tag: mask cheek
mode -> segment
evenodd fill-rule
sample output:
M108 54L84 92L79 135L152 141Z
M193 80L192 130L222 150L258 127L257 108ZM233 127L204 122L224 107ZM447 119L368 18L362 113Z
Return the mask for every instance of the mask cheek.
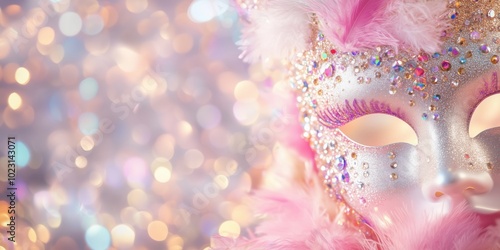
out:
M380 147L362 147L350 141L339 145L339 152L343 152L339 155L335 155L330 164L326 164L326 169L331 173L324 176L331 181L331 189L337 197L342 197L350 206L363 215L369 214L373 208L381 209L385 207L391 208L395 205L401 206L408 202L413 202L417 199L423 199L419 177L418 157L416 147L406 143L398 143Z
M484 131L475 137L472 144L475 152L474 153L477 159L476 165L482 168L482 173L489 175L488 181L492 182L490 189L484 192L472 195L469 199L472 208L478 212L487 214L492 213L500 212L500 127L495 128Z

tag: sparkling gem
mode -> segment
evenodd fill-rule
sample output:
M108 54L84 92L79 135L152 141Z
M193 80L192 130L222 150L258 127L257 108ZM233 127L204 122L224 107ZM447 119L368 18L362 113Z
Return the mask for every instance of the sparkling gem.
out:
M357 79L357 83L361 84L362 83L364 82L364 78L362 77L358 77Z
M425 77L421 77L417 79L414 82L414 87L412 87L416 90L421 91L425 89L427 84L426 83L426 79Z
M370 63L371 65L380 66L381 64L381 60L380 56L376 55L377 56L372 56L370 59Z
M459 83L458 81L455 80L451 81L452 88L453 87L458 87Z
M468 154L464 154L464 158L466 159L470 159L470 155Z
M420 53L417 57L417 59L421 62L428 62L430 57L430 55L426 53Z
M351 152L351 157L354 159L358 158L357 157L357 155L354 151L352 154Z
M362 168L366 170L367 169L369 168L369 164L365 162L362 164Z
M336 54L337 51L335 49L331 49L330 52L332 54Z
M439 120L440 116L438 113L434 113L432 118L434 119L432 120Z
M395 72L399 72L403 70L405 68L402 66L402 62L400 61L395 61L392 66L392 67Z
M392 162L390 166L392 169L396 169L398 165L396 162Z
M349 183L350 181L350 176L348 172L346 171L344 171L341 176L343 182Z
M466 44L466 39L462 37L459 37L457 40L457 44L462 45Z
M436 111L437 110L437 106L433 105L430 105L429 108L430 111Z
M459 60L460 65L461 64L465 64L467 61L467 59L463 57L462 56Z
M414 100L410 100L409 103L410 108L411 107L415 106L415 101Z
M321 54L321 58L322 60L326 60L328 58L328 54L326 52L322 52Z
M441 98L441 96L439 94L435 94L434 96L433 94L433 98L435 101L439 101Z
M359 197L359 202L362 204L366 204L366 199L362 197L360 199Z
M432 57L435 58L439 58L440 57L440 53L437 52L433 54Z
M381 73L380 72L376 72L375 75L376 78L380 78L381 77Z
M317 68L318 66L318 62L317 61L313 61L312 64L313 68Z
M396 75L394 75L390 77L390 85L396 87L400 87L402 82L401 77Z
M461 67L457 70L457 72L460 76L461 75L465 73L465 69Z
M388 57L389 58L394 58L396 53L395 54L394 50L390 49L392 50L386 50L384 53L384 55Z
M472 31L470 34L470 38L473 40L477 41L477 40L481 39L481 34L477 31Z
M346 165L346 161L344 157L342 156L340 156L336 158L335 165L336 166L338 170L343 170L345 169L347 164Z
M439 67L437 66L433 66L432 68L431 66L431 71L434 72L434 73L439 71Z
M389 92L389 94L393 95L397 93L397 89L394 87L390 87Z
M398 175L395 173L391 173L389 177L390 177L391 180L397 180L398 179Z
M335 66L331 64L329 65L328 65L324 71L324 75L327 77L332 77L334 75L335 71Z
M472 51L467 51L465 55L466 58L471 58L473 54Z
M416 68L415 68L414 72L415 76L423 76L425 74L425 70L421 67L420 66Z
M354 67L354 72L357 73L361 72L360 71L360 68L357 66Z
M499 61L499 57L497 55L493 55L490 60L492 62L490 63L497 64Z
M321 89L319 90L318 91L318 95L322 95L323 94L323 90Z
M318 35L318 40L320 41L324 40L324 34L320 32Z
M339 74L338 77L337 75L335 79L336 81L338 83L342 82L342 78Z
M489 9L487 16L490 18L494 18L495 16L495 12L492 8L490 11Z
M452 48L451 48L449 52L450 52L450 54L454 57L458 56L460 53L459 49L456 47Z
M429 96L430 95L426 92L422 92L421 95L422 99L426 100Z
M489 162L485 165L487 165L487 169L490 170L494 169L493 168L493 164Z
M411 88L407 88L407 94L411 96L415 95L414 94L414 92L413 88L409 87Z
M388 153L388 158L391 159L395 159L396 155L395 153L391 151L391 152Z
M358 182L357 185L359 189L362 189L364 187L364 183L362 182Z
M451 63L448 61L445 60L441 62L441 70L445 71L449 71L451 68Z
M428 114L427 113L423 113L421 117L422 117L422 120L427 120L428 118Z
M363 174L363 176L366 177L364 178L369 177L369 172L367 171L366 170Z
M438 78L434 76L433 76L430 78L430 82L433 84L437 84L438 82Z
M481 44L479 48L479 50L483 53L489 53L490 51L490 49L487 44Z

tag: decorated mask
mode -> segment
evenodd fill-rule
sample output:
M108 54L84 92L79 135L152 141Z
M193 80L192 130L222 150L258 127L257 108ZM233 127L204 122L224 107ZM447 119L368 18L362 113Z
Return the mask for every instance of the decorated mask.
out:
M252 26L245 31L242 45L246 52L243 56L250 61L269 58L285 59L289 62L290 82L295 91L305 138L314 152L317 171L330 198L343 205L353 224L368 234L371 228L390 225L395 208L410 207L410 211L424 211L444 214L464 204L481 218L485 226L500 218L500 104L500 57L500 2L491 0L449 1L440 0L428 1L361 1L321 0L315 1L297 0L291 1L275 0L266 2L251 13ZM245 6L253 6L246 1Z

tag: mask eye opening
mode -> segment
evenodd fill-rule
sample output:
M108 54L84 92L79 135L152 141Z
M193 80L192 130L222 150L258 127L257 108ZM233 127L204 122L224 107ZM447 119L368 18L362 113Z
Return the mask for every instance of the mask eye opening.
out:
M339 128L340 132L352 141L366 147L377 147L384 146L396 143L407 143L415 146L418 145L418 137L414 129L409 124L398 117L382 113L375 113L362 116L351 121Z
M500 93L496 93L489 96L480 101L473 111L470 119L469 120L469 125L468 132L470 138L474 138L481 133L491 128L500 127Z

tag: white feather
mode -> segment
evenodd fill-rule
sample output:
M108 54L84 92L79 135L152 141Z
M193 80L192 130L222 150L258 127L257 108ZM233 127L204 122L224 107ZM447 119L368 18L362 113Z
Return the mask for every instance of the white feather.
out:
M238 43L243 52L240 56L247 62L255 62L266 58L275 59L285 59L293 57L294 54L306 50L312 31L310 25L310 17L303 3L303 0L271 0L265 5L258 9L250 11L249 16L250 23L246 25L243 30L242 38Z

